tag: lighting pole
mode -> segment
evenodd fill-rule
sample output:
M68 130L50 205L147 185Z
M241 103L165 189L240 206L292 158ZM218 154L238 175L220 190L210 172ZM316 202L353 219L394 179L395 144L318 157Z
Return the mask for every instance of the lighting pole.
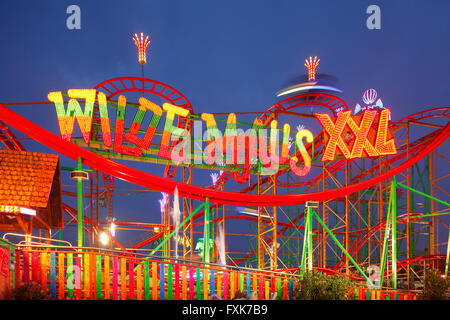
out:
M144 35L141 31L140 36L140 37L135 33L133 37L131 38L134 40L135 44L138 48L138 60L141 65L142 82L143 86L142 88L143 90L145 86L144 83L144 66L146 63L146 49L150 42L148 34L144 39ZM143 94L144 96L144 91Z
M84 247L84 233L83 229L84 229L83 206L83 180L88 180L89 176L88 172L82 170L82 164L81 157L79 157L78 160L77 170L71 171L71 180L77 180L77 200L78 222L78 247Z

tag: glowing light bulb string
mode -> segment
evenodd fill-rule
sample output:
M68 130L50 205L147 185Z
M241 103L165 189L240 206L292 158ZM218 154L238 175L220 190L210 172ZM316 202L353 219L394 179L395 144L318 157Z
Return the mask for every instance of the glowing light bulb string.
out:
M142 83L142 87L143 91L142 92L142 96L144 96L145 83L144 78L144 66L146 63L146 49L150 42L148 34L144 40L144 35L141 31L140 36L140 37L135 33L133 37L131 38L133 39L135 44L138 48L138 60L141 65Z

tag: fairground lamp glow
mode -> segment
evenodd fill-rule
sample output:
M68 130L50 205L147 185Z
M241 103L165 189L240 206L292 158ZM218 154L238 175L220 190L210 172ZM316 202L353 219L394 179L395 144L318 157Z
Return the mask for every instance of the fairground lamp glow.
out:
M138 59L140 64L143 65L146 63L146 51L147 47L150 42L148 34L144 40L144 35L141 31L140 35L140 39L136 32L132 38L138 48Z
M108 244L108 240L109 240L108 236L105 232L101 232L99 238L100 241L102 245L106 245Z
M308 71L308 80L310 81L315 80L316 69L320 60L315 55L314 60L311 56L310 58L305 60L305 66L307 67Z

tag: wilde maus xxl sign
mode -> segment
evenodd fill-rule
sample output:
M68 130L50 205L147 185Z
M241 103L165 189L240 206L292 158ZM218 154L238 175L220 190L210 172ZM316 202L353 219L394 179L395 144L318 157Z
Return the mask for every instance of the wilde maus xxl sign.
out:
M258 117L246 132L236 127L236 114L229 113L224 133L219 130L213 114L201 113L201 119L206 125L206 132L195 132L197 125L192 132L177 127L174 123L175 116L186 118L190 114L189 110L167 103L160 106L143 97L139 98L139 105L129 130L125 132L126 97L122 95L118 97L115 123L114 140L111 131L106 95L93 89L70 89L67 93L69 99L66 109L61 91L48 93L48 99L55 104L61 136L65 140L71 142L74 129L75 120L77 120L85 144L90 142L95 100L98 104L103 143L105 147L112 147L114 152L139 157L143 154L143 150L149 149L164 112L166 117L157 155L162 158L169 159L176 165L182 163L195 163L244 165L242 174L235 173L234 177L237 182L243 183L248 181L251 166L260 164L260 175L271 175L277 173L281 164L287 164L292 172L298 176L304 176L309 173L311 166L311 159L304 142L311 144L314 139L313 134L307 129L298 130L295 134L294 143L299 151L291 155L290 124L284 124L282 128L282 138L280 142L277 120L273 120L266 128ZM351 116L351 111L341 111L335 120L327 114L316 113L315 116L324 129L325 145L322 161L333 161L336 155L341 155L348 159L379 156L396 153L395 143L388 129L389 109L380 112L367 110L361 115ZM147 111L151 112L151 119L143 137L138 136L142 123ZM206 148L191 150L191 145L201 145L205 136L207 143ZM78 99L84 100L84 111L80 105ZM173 148L169 148L173 139L177 142ZM124 139L128 144L124 145Z

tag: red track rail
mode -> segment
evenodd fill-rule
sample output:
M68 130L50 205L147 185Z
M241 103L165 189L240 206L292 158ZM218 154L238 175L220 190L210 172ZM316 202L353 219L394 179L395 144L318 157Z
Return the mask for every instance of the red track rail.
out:
M193 114L193 108L186 96L174 88L164 83L151 79L139 77L119 77L117 78L109 79L95 86L94 89L104 92L108 100L115 96L128 92L143 92L152 94L164 99L173 105L187 109ZM166 165L164 176L168 178L174 178L178 166ZM190 131L190 121L183 117L179 117L177 126ZM178 142L177 140L173 140L171 147L173 148Z
M222 191L218 191L173 181L131 168L127 166L102 157L62 139L56 135L28 120L0 103L0 119L37 141L70 158L75 160L81 157L85 165L124 180L150 189L173 194L175 187L178 187L180 196L203 201L208 197L210 202L249 206L281 206L301 204L308 200L323 201L336 198L336 190L329 190L320 192L292 195L252 195ZM377 177L339 189L339 194L342 196L351 194L367 188L403 171L420 160L431 152L447 139L450 133L450 123L446 124L439 136L435 139L422 151L389 171L382 174Z

